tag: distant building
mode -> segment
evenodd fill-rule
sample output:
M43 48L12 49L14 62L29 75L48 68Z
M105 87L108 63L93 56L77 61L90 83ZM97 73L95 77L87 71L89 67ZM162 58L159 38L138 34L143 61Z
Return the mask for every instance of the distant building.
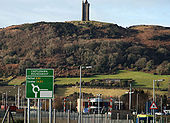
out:
M95 98L81 99L81 109L83 112L84 113L98 113L98 108L100 111L100 113L111 112L113 109L114 111L116 107L116 103L117 103L115 99L111 97L110 99ZM77 111L80 112L79 107L80 109L80 99L77 99ZM124 103L122 102L123 103L119 105L121 105ZM117 109L118 111L118 108Z
M85 0L85 3L84 0L82 0L82 21L89 21L89 9L90 5L87 0Z

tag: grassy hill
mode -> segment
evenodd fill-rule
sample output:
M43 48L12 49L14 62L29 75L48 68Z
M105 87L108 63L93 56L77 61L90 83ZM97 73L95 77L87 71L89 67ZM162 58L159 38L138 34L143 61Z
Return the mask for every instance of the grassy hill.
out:
M0 29L0 77L4 76L8 77L9 76L17 75L18 76L25 75L25 68L54 68L56 77L79 77L79 71L78 66L83 65L90 65L94 66L94 70L86 71L81 75L85 76L99 74L113 74L119 70L126 69L149 72L153 73L162 74L170 74L170 28L166 27L141 25L143 26L135 26L128 28L124 28L119 26L115 24L92 21L87 22L75 21L68 22L41 22L30 24L26 24L11 26L6 28Z

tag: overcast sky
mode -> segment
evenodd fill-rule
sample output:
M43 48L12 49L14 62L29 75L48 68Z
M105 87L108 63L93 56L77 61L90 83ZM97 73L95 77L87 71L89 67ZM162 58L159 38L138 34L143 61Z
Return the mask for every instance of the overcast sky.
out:
M91 20L114 23L124 27L128 27L134 25L139 25L143 24L148 25L153 25L170 26L170 0L88 0L90 3L90 20ZM42 21L53 22L60 22L76 20L81 20L81 0L0 0L0 28L6 27L8 26L21 24L26 23L33 23Z

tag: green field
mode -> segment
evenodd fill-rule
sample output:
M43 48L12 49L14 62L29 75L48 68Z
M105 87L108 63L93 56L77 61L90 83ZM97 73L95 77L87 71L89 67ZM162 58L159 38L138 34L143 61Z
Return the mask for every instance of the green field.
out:
M148 73L134 71L120 70L118 74L110 75L96 75L91 77L83 78L82 77L82 81L88 82L89 81L95 79L108 79L106 78L115 79L131 79L135 80L135 82L133 86L133 87L146 88L152 88L153 86L153 80L164 79L166 80L160 84L160 88L168 88L170 80L170 75L155 75ZM65 84L69 84L71 83L75 84L75 83L80 81L80 78L56 78L55 80L55 84L61 85Z
M135 80L135 84L134 82L133 87L142 88L152 88L153 86L153 80L164 79L166 80L160 84L160 88L168 88L170 81L170 75L155 75L148 73L134 71L120 70L118 74L110 75L97 75L89 77L83 78L85 77L82 77L82 81L89 82L90 80L97 79L109 79L107 78L114 79L131 79ZM78 77L76 78L55 78L55 84L61 85L66 84L75 84L76 82L80 82L80 78ZM25 81L25 77L18 77L7 83L10 85L19 85L23 82Z
M164 79L166 80L160 85L160 88L165 89L167 89L169 85L170 81L170 75L154 75L149 73L130 71L125 70L121 70L118 74L110 75L97 75L89 77L84 78L83 76L82 81L89 82L90 80L97 79L106 79L110 78L111 79L131 79L135 80L135 82L132 87L138 88L142 88L146 91L149 91L151 95L152 94L152 90L149 89L149 90L143 88L152 88L153 86L153 80ZM124 94L127 90L128 89L109 89L91 88L82 88L82 92L91 93L95 95L98 93L102 93L105 96L119 96ZM75 92L79 92L79 88L77 87L70 87L66 88L58 88L56 91L56 95L61 96L67 96ZM71 83L75 84L75 83L80 81L80 78L78 77L76 78L55 78L55 84L61 85L65 84L69 84ZM17 77L9 82L8 84L11 85L19 85L25 81L25 76L21 76L23 77ZM161 94L168 94L168 91L162 91L158 90L154 93ZM2 87L4 88L0 88L0 92L5 92L7 89L7 88ZM11 94L14 94L13 90L18 91L15 89L9 89L11 92ZM12 86L10 87L12 88ZM10 96L10 93L9 94Z

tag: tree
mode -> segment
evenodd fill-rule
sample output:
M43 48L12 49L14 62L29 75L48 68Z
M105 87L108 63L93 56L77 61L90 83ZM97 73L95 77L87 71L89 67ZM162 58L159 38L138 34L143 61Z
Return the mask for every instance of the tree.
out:
M164 61L156 68L156 72L161 75L162 74L170 74L170 63L168 61Z
M137 69L137 70L141 70L141 69L145 68L147 62L146 58L140 58L136 61L135 65Z
M146 64L145 70L148 71L150 71L154 69L154 61L153 60L149 60Z

